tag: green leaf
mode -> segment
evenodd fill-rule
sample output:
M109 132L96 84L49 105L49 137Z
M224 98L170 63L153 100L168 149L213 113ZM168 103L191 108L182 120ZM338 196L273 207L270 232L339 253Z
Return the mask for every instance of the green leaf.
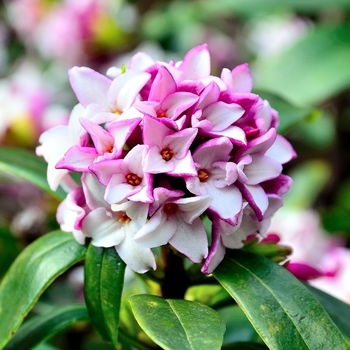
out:
M344 24L318 26L309 31L305 36L290 47L277 56L264 61L258 61L253 73L256 79L256 87L276 93L281 96L286 98L293 103L300 105L311 105L318 104L340 92L350 86L350 71L348 68L348 62L350 62L350 39L349 41L350 23Z
M306 287L285 269L267 258L248 252L237 250L229 253L214 272L214 276L236 301L242 309L262 339L270 349L281 350L327 349L347 350L348 346L344 338L327 313Z
M118 342L118 334L119 316L124 280L125 264L121 259L114 248L107 248L95 247L91 243L86 254L85 269L85 281L84 290L86 303L91 321L95 329L105 341L110 342L116 346Z
M15 238L7 227L0 226L0 255L1 259L0 270L0 279L5 274L12 263L21 251L19 243L17 238Z
M193 302L185 300L167 299L151 295L134 295L129 298L130 303L136 319L147 335L157 344L165 350L185 350L220 349L223 341L223 335L225 331L225 325L222 319L218 313L210 308L197 302Z
M85 305L72 305L68 306L62 307L44 316L37 316L24 323L8 344L5 346L4 350L26 350L35 346L45 341L69 326L78 321L87 320L89 319Z
M217 311L223 319L226 325L226 331L224 335L224 340L223 344L226 345L234 343L248 342L252 342L256 341L260 338L252 325L242 310L238 305L232 305L227 307L221 308Z
M4 277L0 286L0 349L4 346L19 327L25 317L43 292L55 278L61 274L77 262L83 259L86 251L86 247L78 244L72 235L58 230L43 236L38 239L24 249L14 262Z
M349 305L334 297L316 288L306 284L306 286L318 300L322 305L328 313L334 322L346 338L350 339L350 305Z
M59 200L65 199L66 193L60 188L55 192L50 189L47 180L47 163L41 158L31 152L24 149L6 147L2 146L0 149L0 170L30 182L49 194L53 197Z

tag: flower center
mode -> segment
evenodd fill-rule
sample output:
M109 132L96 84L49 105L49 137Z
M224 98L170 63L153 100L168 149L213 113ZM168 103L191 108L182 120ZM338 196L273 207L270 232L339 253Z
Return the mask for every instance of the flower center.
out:
M200 182L204 182L209 178L209 174L207 170L201 169L199 169L198 172L198 177L200 181Z
M110 153L112 153L113 149L113 145L109 145L107 146L106 147L106 151Z
M130 219L124 211L120 217L119 216L118 222L127 224L128 223L131 221L131 217Z
M165 203L163 209L164 207L164 212L168 215L172 215L176 213L178 209L178 205L174 203Z
M163 118L166 117L166 112L162 110L159 110L157 113L157 117L159 118Z
M119 109L114 108L112 110L113 115L114 114L120 115L123 113L118 110Z
M173 150L171 150L171 149L167 147L168 148L164 148L160 153L162 157L165 161L167 161L171 160L174 154Z
M142 178L141 178L137 175L133 173L130 173L126 175L126 177L127 183L133 186L137 186L141 184L142 180Z

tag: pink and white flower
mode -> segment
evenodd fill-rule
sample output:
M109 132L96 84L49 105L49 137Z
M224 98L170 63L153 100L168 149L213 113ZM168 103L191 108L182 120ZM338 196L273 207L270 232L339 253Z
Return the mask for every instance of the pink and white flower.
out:
M207 255L208 251L208 244L205 229L200 217L208 207L211 201L210 196L201 196L186 198L178 198L184 194L179 191L172 191L158 187L155 191L155 199L158 208L145 225L136 233L135 240L143 246L151 248L164 245L168 243L180 252L187 256L190 260L196 263L200 263Z

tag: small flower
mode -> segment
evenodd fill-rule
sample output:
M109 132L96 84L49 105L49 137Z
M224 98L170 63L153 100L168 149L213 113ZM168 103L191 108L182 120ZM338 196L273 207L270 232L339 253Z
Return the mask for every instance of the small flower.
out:
M69 72L70 81L73 89L80 103L85 107L94 104L101 106L100 117L107 121L113 121L119 116L126 118L133 118L143 116L132 106L136 99L138 94L142 88L150 78L149 73L129 70L112 80L103 75L98 73L91 69L86 67L74 67Z
M154 195L159 207L146 224L139 230L135 236L135 241L143 246L152 248L168 243L180 252L187 256L191 261L199 263L207 256L208 248L207 236L202 222L200 216L208 207L211 201L210 196L200 196L185 198L178 198L182 193L161 188L156 188Z
M197 171L196 177L189 177L185 179L187 188L190 192L196 195L209 195L212 201L209 207L211 211L215 212L221 218L233 224L237 222L237 219L242 209L243 201L242 194L234 184L238 176L236 163L230 162L230 156L233 146L229 139L223 137L210 140L200 145L193 154L193 158L196 165Z
M196 172L191 153L189 149L197 134L198 130L194 128L188 128L177 132L173 131L155 118L145 115L144 120L143 139L145 144L149 146L149 149L145 158L145 171L153 174L164 173L174 176L195 176Z
M89 166L94 163L106 159L112 159L119 158L123 151L126 141L141 121L138 119L129 119L113 122L108 125L107 130L100 126L85 118L80 118L79 121L92 140L93 144L84 146L76 145L72 146L56 164L56 169L67 169L71 171L82 172L89 171Z
M146 145L136 145L123 159L109 160L101 161L90 166L90 170L94 172L101 183L106 186L105 199L108 203L113 204L120 203L127 199L132 201L149 203L153 201L152 187L153 177L150 173L145 171L143 165L145 156L147 152L148 148Z

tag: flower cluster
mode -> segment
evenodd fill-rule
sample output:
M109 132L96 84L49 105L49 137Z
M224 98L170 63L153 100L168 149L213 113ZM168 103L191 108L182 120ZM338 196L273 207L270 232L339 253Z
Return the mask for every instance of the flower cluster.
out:
M68 125L55 127L43 133L36 152L48 161L48 180L52 190L62 185L69 193L58 209L57 217L63 231L72 232L80 243L84 243L86 237L90 237L94 246L113 247L132 270L141 273L157 268L152 248L168 244L195 263L203 263L202 273L211 273L224 257L226 248L240 248L249 235L266 233L271 217L282 204L282 196L290 189L291 179L281 173L283 164L295 156L294 150L285 138L277 134L278 114L267 102L251 92L252 80L247 64L240 65L232 70L223 69L220 78L210 74L210 55L206 44L190 49L181 62L157 62L142 52L134 55L127 66L110 68L105 76L87 67L73 67L69 73L70 81L79 103L72 111ZM212 223L211 233L207 233L202 220L206 216ZM70 175L74 172L82 173L81 183L77 184Z

